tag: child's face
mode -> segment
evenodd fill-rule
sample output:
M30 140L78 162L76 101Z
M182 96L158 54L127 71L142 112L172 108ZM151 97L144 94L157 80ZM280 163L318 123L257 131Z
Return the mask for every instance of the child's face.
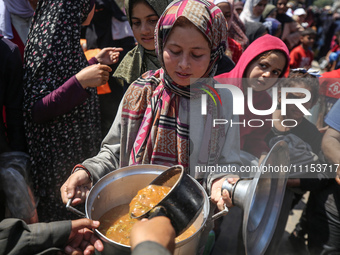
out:
M251 87L255 91L263 91L268 89L273 86L283 71L286 64L286 58L284 54L280 52L274 52L264 57L262 57L256 60L251 62L248 66L245 73L245 78L247 78L246 83L247 87Z
M254 7L253 8L253 13L255 17L260 17L258 16L262 15L263 12L266 6L268 1L266 0L262 0Z
M300 123L304 116L303 112L301 112L299 108L294 104L287 104L286 109L286 118L289 119L293 119ZM303 93L287 93L286 98L291 99L305 98L307 96ZM297 83L297 82L291 87L300 88L304 88L310 91L311 95L312 99L313 98L312 92L310 88L303 83ZM308 110L313 106L312 101L312 100L311 98L310 100L302 105Z
M175 26L172 30L164 47L163 58L166 71L175 83L182 86L186 86L190 85L190 78L201 78L205 73L209 65L211 49L207 40L199 30L193 26L187 26L183 27Z
M302 41L300 42L304 45L303 46L311 48L313 46L315 39L315 35L304 35L306 36L302 36L300 41Z
M136 4L132 9L131 16L132 25L132 29L134 36L139 44L141 44L145 49L150 50L154 50L155 48L154 37L154 33L155 27L159 18L152 8L146 3L141 2Z

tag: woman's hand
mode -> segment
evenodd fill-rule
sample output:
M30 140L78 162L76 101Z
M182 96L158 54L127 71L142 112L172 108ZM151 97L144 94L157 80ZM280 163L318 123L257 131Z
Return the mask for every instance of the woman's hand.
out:
M224 210L224 203L229 209L229 207L233 207L232 201L230 197L229 193L225 188L222 192L222 185L226 178L222 178L220 179L216 179L213 183L211 189L211 201L216 204L218 208L220 211ZM228 182L232 184L235 184L238 179L239 178L228 178Z
M99 63L107 65L111 65L117 63L119 59L120 52L123 51L123 48L120 48L110 47L108 48L103 48L95 57L98 61Z
M110 67L106 65L97 64L95 65L91 65L83 69L75 75L77 79L84 89L88 87L97 87L105 84L109 79L110 72L113 70Z
M62 200L64 204L67 204L68 200L72 198L73 198L72 205L75 205L85 201L85 200L88 195L89 191L92 186L92 183L86 171L84 170L78 170L72 174L62 186L60 189L61 193Z

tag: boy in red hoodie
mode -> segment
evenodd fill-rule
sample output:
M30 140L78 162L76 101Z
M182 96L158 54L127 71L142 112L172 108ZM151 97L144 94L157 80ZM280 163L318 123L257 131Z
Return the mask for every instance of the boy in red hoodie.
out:
M299 46L295 47L290 53L290 67L291 69L300 68L305 68L307 71L310 67L311 69L312 61L314 59L314 55L311 49L314 43L316 35L316 32L312 28L308 28L301 32L300 42L301 42Z

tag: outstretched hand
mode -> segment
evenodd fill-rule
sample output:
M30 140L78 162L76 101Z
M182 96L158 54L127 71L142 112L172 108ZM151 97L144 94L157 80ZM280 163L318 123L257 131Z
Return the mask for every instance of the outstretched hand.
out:
M99 221L93 221L89 219L84 218L82 219L72 221L72 229L69 237L68 242L64 250L66 254L71 255L81 255L79 254L89 255L94 254L96 248L100 253L104 248L102 243L89 228L96 228L100 225Z
M95 57L98 61L100 63L106 65L111 65L117 63L119 59L120 52L123 51L123 48L107 47L109 48L103 48Z

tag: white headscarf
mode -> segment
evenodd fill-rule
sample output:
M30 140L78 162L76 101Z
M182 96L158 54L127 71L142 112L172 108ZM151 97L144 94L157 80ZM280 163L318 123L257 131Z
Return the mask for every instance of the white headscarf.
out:
M253 15L253 8L262 0L246 0L243 11L242 12L240 15L240 18L242 22L246 25L247 22L259 22L261 17L261 15L257 17Z

